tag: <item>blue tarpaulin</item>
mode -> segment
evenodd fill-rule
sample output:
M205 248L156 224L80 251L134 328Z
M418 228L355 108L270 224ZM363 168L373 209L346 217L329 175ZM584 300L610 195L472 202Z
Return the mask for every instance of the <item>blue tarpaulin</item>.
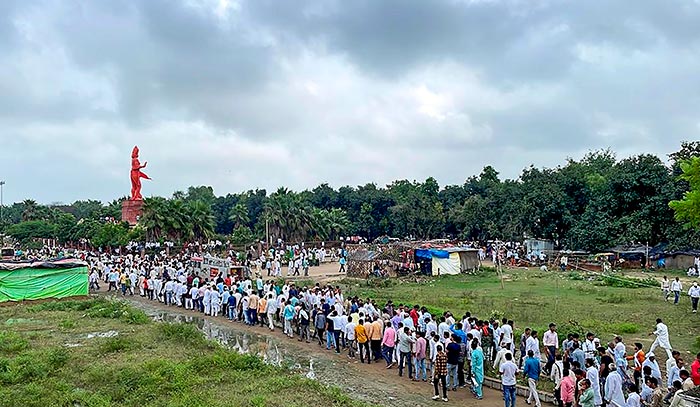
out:
M434 257L437 258L445 259L449 258L449 252L444 250L432 249L415 249L415 256L420 258L431 259Z

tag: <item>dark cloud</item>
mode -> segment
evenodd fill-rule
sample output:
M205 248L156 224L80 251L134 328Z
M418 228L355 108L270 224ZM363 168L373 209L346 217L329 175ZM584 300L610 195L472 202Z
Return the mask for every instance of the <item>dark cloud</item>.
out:
M443 182L459 182L489 163L511 178L529 164L554 166L593 149L610 147L625 155L651 151L662 155L674 150L681 139L699 139L700 83L700 3L681 0L662 2L510 0L377 1L153 0L70 2L47 0L38 2L0 1L0 141L0 176L15 187L13 200L33 196L45 201L118 197L128 190L126 171L130 147L138 143L152 166L149 192L167 195L190 184L212 184L219 193L257 187L306 188L320 182L339 184L387 183L396 178L421 179L433 175Z

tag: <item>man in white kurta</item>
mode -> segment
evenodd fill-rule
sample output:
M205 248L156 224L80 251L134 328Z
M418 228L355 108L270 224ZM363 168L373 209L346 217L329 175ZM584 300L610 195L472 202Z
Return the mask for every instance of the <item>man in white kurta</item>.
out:
M598 406L602 405L602 399L600 390L600 386L599 371L592 362L592 359L587 359L586 364L586 377L591 383L591 388L594 394L594 405Z
M211 302L210 308L211 316L217 316L219 315L220 307L220 296L219 292L215 289L210 290L210 304Z
M615 364L610 364L609 368L611 372L608 376L605 382L605 399L607 403L612 405L612 407L626 407L626 401L622 389L622 378L618 372L617 372Z
M656 330L651 333L657 336L651 347L648 353L652 353L657 347L661 347L665 350L667 354L669 359L672 358L672 349L669 338L668 327L664 324L660 318L657 318L656 323L657 321Z

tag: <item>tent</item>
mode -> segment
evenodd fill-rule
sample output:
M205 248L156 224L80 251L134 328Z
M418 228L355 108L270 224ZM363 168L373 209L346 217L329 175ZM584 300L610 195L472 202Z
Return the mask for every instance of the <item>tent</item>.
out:
M430 272L433 275L443 275L447 274L452 275L475 270L480 266L477 249L457 247L451 247L440 249L416 249L415 256L424 262L431 261Z
M0 262L0 302L32 300L78 296L88 296L89 285L88 280L88 267L85 262L75 259L59 259L61 260L9 262Z

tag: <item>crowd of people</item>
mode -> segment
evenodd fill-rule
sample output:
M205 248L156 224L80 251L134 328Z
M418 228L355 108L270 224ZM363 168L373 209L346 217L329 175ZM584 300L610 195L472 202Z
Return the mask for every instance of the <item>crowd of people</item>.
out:
M700 384L700 356L687 364L671 346L666 325L659 319L653 333L657 338L645 354L642 344L636 342L632 353L619 335L611 343L602 343L590 332L583 338L571 333L561 342L554 323L542 334L527 327L517 337L514 320L497 320L479 317L469 313L432 315L425 306L387 302L381 305L374 300L346 296L339 286L317 284L300 287L293 282L264 277L277 277L277 260L258 261L250 276L232 276L202 277L188 266L185 257L177 256L143 259L137 256L118 256L116 262L100 257L91 259L90 285L95 290L103 280L108 290L125 295L139 295L147 299L248 325L259 325L272 331L281 330L285 336L323 347L365 364L380 363L411 380L432 383L434 399L447 401L450 393L468 390L475 399L482 399L485 373L501 376L505 407L515 406L515 387L519 375L525 380L530 390L527 402L542 407L536 383L545 376L554 382L556 399L562 407L624 406L629 407L660 407L664 400L678 404L683 391ZM668 358L664 379L654 353L658 349L666 350ZM300 274L295 265L289 265L289 275Z

